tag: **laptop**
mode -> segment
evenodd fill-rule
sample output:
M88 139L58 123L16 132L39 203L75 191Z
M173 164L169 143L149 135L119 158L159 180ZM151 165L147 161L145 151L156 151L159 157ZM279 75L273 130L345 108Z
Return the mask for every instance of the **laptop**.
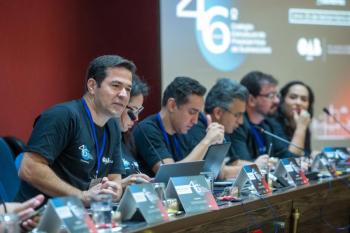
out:
M207 172L208 171L212 172L214 173L214 177L216 180L220 173L222 166L223 163L227 153L231 145L231 142L225 142L227 143L219 144L215 144L210 146L204 158L205 163L204 164L203 171Z
M200 161L188 162L175 163L167 164L161 164L161 165L153 181L151 182L153 183L164 182L166 185L171 177L188 176L192 176L199 175L203 170L203 168L205 161L201 160Z

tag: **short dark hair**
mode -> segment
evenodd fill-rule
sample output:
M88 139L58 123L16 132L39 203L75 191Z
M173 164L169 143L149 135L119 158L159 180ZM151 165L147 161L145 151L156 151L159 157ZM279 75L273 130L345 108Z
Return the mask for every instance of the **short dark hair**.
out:
M163 94L162 102L162 106L165 107L169 98L174 98L177 105L179 106L187 103L188 101L188 97L192 95L204 96L205 92L206 92L206 88L198 82L198 81L188 77L176 77L166 88Z
M228 109L234 100L237 99L241 100L245 102L247 98L248 94L247 90L244 86L233 80L228 78L223 78L218 80L208 93L208 94L205 101L205 112L208 113L212 113L215 107L220 107L224 109Z
M149 92L149 88L147 84L141 80L139 76L136 74L133 75L132 84L132 88L130 93L130 97L138 96L138 95L142 94L143 96L147 96Z
M309 112L311 117L313 117L313 107L315 99L314 94L310 86L301 81L292 81L290 82L289 82L280 89L280 95L281 95L279 107L279 111L282 111L283 106L285 99L286 96L290 88L295 85L301 85L305 87L307 89L309 97L309 105L308 112Z
M95 80L99 88L101 84L102 83L106 76L106 70L109 68L122 67L128 69L131 73L135 73L136 69L136 67L134 63L120 56L116 55L104 55L98 57L91 61L87 70L86 75L86 82L91 78Z
M260 94L261 88L262 86L267 84L278 85L278 82L272 75L268 74L258 71L252 71L245 75L240 82L241 84L247 88L250 94L254 96L258 96Z

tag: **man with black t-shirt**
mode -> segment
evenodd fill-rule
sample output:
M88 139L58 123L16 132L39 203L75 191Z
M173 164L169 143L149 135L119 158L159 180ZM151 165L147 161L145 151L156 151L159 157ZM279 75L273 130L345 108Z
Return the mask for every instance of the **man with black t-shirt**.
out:
M291 155L288 149L288 145L262 133L258 128L262 128L273 133L273 128L268 117L272 115L276 112L279 102L279 98L277 86L278 82L273 76L257 71L253 71L243 77L240 83L248 89L249 93L247 101L246 113L244 116L244 120L242 125L229 135L232 146L237 156L236 164L241 166L252 162L256 163L259 167L265 167L268 162L268 152L270 144L272 145L271 155L277 157L287 157Z
M167 86L163 94L162 103L162 107L159 113L150 116L139 123L139 127L135 127L134 132L135 140L141 168L146 174L153 176L158 170L161 163L188 162L193 161L202 160L209 146L216 143L222 143L224 136L224 130L223 126L217 123L209 123L205 137L190 151L178 135L187 133L190 128L197 123L199 114L203 110L204 101L203 97L206 91L205 87L195 80L187 77L177 77Z
M113 55L107 55L96 58L92 61L87 71L86 82L86 92L82 98L54 106L45 111L37 118L22 161L19 174L22 179L21 187L16 200L26 200L41 192L49 197L71 195L78 196L87 207L89 205L91 196L101 193L111 194L114 200L119 200L122 194L121 181L121 174L124 170L121 158L121 134L116 120L111 118L119 117L125 108L129 100L133 74L136 68L133 63L119 56Z

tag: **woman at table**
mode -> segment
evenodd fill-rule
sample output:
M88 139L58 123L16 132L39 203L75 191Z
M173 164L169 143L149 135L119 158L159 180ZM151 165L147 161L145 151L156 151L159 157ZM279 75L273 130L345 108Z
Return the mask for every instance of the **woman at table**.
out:
M277 113L275 118L276 122L277 128L275 132L279 135L297 145L305 150L301 150L291 145L288 149L291 152L296 155L303 156L309 156L311 152L311 135L309 127L313 114L314 94L311 88L306 84L301 81L291 81L281 88L280 93L280 102Z
M125 188L128 184L150 182L150 177L140 172L138 163L134 156L135 152L132 134L128 132L134 125L138 121L138 117L140 113L143 109L143 105L144 97L148 95L148 88L147 84L140 80L140 79L137 75L133 75L133 80L129 103L124 111L121 116L119 121L122 133L122 144L121 142L123 156L122 157L123 162L126 174L122 178L122 186Z

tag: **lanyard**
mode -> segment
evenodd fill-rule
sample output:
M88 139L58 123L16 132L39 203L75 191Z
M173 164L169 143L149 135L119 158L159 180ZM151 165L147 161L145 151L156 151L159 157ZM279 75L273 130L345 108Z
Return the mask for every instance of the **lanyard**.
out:
M251 122L249 122L251 131L253 135L258 146L259 153L260 155L266 153L266 148L265 141L260 132L257 131L257 130Z
M157 121L159 122L160 128L162 132L164 138L167 144L170 148L172 148L170 142L169 138L162 121L160 115L160 113L157 113L156 118L157 116ZM181 152L179 144L176 138L176 135L174 135L173 139L175 146L175 154L174 156L176 161L183 159L183 155L179 153Z
M97 156L97 162L96 177L97 177L101 163L101 158L103 154L105 148L106 140L106 132L104 128L103 134L102 145L100 149L97 137L96 130L92 117L91 113L84 98L82 98L82 102L86 112L89 118L90 124L92 130L94 143L95 145Z

